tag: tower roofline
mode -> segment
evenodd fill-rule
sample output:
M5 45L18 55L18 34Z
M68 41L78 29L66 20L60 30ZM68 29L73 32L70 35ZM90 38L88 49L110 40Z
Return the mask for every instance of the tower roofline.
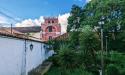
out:
M44 19L58 19L58 17L44 17Z

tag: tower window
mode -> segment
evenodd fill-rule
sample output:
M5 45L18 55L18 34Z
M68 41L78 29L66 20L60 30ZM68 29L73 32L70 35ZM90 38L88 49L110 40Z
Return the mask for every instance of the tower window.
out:
M48 29L49 32L52 32L52 26L49 26Z
M47 22L50 23L50 21Z
M51 22L54 23L54 21Z

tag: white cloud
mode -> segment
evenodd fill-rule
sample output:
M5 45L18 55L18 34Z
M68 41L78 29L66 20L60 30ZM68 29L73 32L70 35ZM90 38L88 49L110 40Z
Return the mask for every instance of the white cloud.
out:
M86 0L86 3L90 2L92 0Z
M1 16L0 17L0 23L6 23L7 21L7 19L5 17Z
M10 25L15 23L16 22L0 14L0 27L9 27Z
M70 13L65 13L67 14L60 15L58 16L59 22L61 25L61 32L64 33L66 32L68 23L68 20L67 20L70 15Z
M76 1L81 1L79 2L85 1L87 3L91 1L92 0L73 0Z
M43 16L42 16L38 19L33 19L35 20L30 19L26 19L24 20L20 23L16 23L15 26L18 27L23 27L36 26L40 26L42 22L43 24L44 20Z

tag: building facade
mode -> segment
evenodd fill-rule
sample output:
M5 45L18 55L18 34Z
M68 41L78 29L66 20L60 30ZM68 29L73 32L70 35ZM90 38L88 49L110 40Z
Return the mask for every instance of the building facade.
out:
M53 17L49 18L51 17L47 18L44 18L44 20L45 20L43 24L41 24L41 40L43 41L47 41L55 38L61 35L61 25L59 23L58 18Z

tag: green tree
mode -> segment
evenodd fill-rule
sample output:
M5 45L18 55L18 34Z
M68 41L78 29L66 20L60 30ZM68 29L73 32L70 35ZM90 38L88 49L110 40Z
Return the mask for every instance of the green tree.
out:
M70 13L71 15L68 19L68 25L67 29L68 33L70 31L76 30L75 31L80 27L80 18L82 10L81 7L77 6L78 5L74 5L73 4L72 9Z
M93 67L94 69L96 66L96 51L100 49L98 48L100 44L100 41L99 41L97 36L96 35L92 30L92 26L91 28L88 24L87 26L84 26L82 32L80 34L80 38L79 36L80 42L79 40L80 44L80 50L82 54L83 52L82 56L84 60L83 59L84 67L85 65L87 69L88 67L91 71Z
M106 73L108 74L105 75L120 75L120 73L118 69L115 65L111 64L108 65L106 71L107 69Z
M79 36L80 32L76 31L71 31L73 32L69 32L69 47L75 50L78 50L79 44Z
M82 10L83 11L81 16L79 17L81 18L80 22L80 26L83 27L86 25L90 25L93 29L97 28L99 28L99 26L98 22L102 19L100 18L104 18L104 23L105 23L103 27L104 27L104 35L108 35L108 41L109 49L112 50L120 50L118 51L122 50L123 52L124 46L125 41L122 40L124 40L124 36L123 36L125 33L124 34L125 26L125 0L93 0L91 1L87 4L86 4ZM100 33L99 29L97 31L97 32L100 37ZM119 44L117 47L114 45ZM105 38L104 41L105 43Z

